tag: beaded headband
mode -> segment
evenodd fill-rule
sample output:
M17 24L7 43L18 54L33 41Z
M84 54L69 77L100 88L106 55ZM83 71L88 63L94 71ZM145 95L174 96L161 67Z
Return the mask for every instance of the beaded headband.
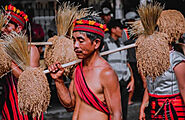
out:
M77 20L73 22L74 27L73 32L78 31L84 31L94 33L99 35L103 37L104 37L104 32L108 30L105 24L101 24L91 20L84 20L80 19L82 20Z
M8 18L12 21L23 27L24 27L25 23L28 21L29 21L27 14L26 14L22 11L18 10L20 9L16 9L16 7L15 7L10 4L11 5L6 6L8 5L5 6L6 13L10 14L10 16Z

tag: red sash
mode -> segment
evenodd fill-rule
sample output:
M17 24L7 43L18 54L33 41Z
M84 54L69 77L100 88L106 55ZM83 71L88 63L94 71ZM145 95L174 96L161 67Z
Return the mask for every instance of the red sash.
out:
M105 113L109 116L109 120L110 120L110 113L106 104L105 104L101 101L99 99L89 88L87 85L86 80L85 82L85 78L82 71L83 71L82 68L82 63L81 61L80 65L77 66L75 72L75 78L74 80L76 88L77 91L82 100L88 104L89 105L100 111Z
M150 111L151 115L151 119L153 120L157 120L155 119L160 120L185 120L185 106L183 102L182 98L180 94L168 95L155 95L149 94L150 98L150 103L151 109Z
M6 84L4 84L5 98L5 99L2 111L2 120L42 120L44 119L43 112L40 118L39 119L36 117L33 119L29 117L27 116L29 115L24 115L19 111L18 104L18 96L16 88L17 84L17 80L18 81L11 73L8 73L7 75L2 78L5 80Z

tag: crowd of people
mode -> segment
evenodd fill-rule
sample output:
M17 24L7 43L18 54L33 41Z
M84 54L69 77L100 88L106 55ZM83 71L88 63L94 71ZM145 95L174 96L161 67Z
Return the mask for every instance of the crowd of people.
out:
M114 19L112 11L108 6L103 6L101 10L100 18L91 15L75 20L73 24L73 33L72 35L74 50L78 58L83 60L77 65L70 81L70 85L68 88L64 83L64 68L57 62L47 67L51 77L55 83L59 101L68 111L73 111L73 120L127 120L127 106L133 104L132 96L139 93L141 96L144 94L140 110L139 120L145 120L147 116L144 111L148 110L150 115L148 118L155 120L166 120L170 119L175 120L185 120L185 53L174 50L174 43L169 43L169 47L170 67L164 73L153 80L150 76L145 76L138 70L136 57L135 48L119 51L115 53L104 56L100 56L100 52L111 50L134 43L138 39L129 34L126 23L138 19L138 14L131 15L127 14L127 18L125 21L116 19ZM17 84L19 76L23 72L13 60L11 66L12 71L0 79L0 83L3 87L4 91L2 105L2 120L31 120L44 119L43 112L40 118L36 117L34 118L29 114L25 114L19 111L18 102ZM5 8L5 12L10 14L9 21L1 30L1 34L9 34L13 31L19 33L27 30L29 21L31 25L31 37L34 42L41 42L44 38L44 33L41 25L34 23L32 19L34 14L27 14L12 5L7 5ZM29 45L30 53L30 67L40 67L40 55L42 52L42 46ZM48 32L49 36L51 37L56 34L56 27L54 23L56 21L52 21L51 28ZM182 37L179 38L184 46L184 42L183 33L178 33ZM149 103L147 107L146 103Z

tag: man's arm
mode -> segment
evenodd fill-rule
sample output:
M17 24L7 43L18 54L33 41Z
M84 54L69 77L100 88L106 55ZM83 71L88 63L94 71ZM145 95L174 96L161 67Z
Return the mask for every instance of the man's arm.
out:
M63 75L64 70L65 69L61 67L61 64L57 63L55 64L54 64L48 67L48 68L51 73L50 72L51 77L55 80L56 87L58 96L61 103L66 109L70 111L74 108L75 104L75 97L73 93L74 81L72 80L70 84L69 89L65 86L62 75Z
M132 69L129 63L127 64L131 73L131 80L127 86L128 92L130 92L134 90L134 78L133 74Z
M102 71L101 77L102 83L101 83L104 89L104 93L107 105L108 105L108 108L110 112L111 118L111 120L121 120L122 116L121 105L121 101L120 90L118 78L115 72L110 68L109 69L105 69L107 70Z
M174 69L175 73L178 83L180 92L182 96L184 102L185 104L185 61L182 62L177 65L176 65Z
M40 65L40 54L37 47L33 45L31 45L30 54L31 52L30 57L30 66L33 67L39 67Z

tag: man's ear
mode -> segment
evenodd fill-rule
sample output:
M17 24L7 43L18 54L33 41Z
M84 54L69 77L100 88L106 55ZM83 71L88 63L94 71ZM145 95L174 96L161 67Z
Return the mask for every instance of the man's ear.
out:
M15 32L20 33L23 28L21 27L23 26L18 26L15 30Z
M93 41L93 42L95 46L95 49L98 49L100 46L101 40L98 38Z
M116 29L115 28L111 28L111 33L115 33L116 31Z

